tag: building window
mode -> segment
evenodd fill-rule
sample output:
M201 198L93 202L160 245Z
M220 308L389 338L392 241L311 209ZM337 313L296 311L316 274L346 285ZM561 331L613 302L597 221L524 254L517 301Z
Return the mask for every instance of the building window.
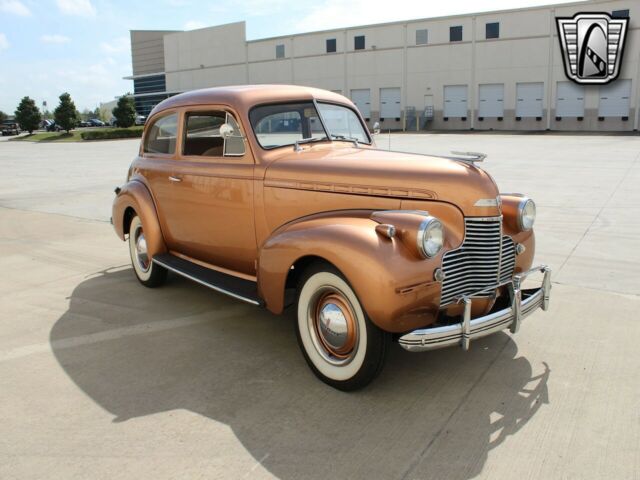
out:
M337 43L335 38L331 39L327 39L326 42L326 52L329 53L333 53L337 51Z
M276 45L276 57L277 59L284 58L285 56L285 45L283 44L278 44L280 45Z
M419 29L417 30L416 31L416 45L426 45L428 42L428 30L426 29Z
M629 9L624 9L622 10L616 10L612 11L612 17L615 18L629 18Z
M499 29L500 25L499 22L494 22L492 23L487 23L486 26L486 39L495 39L499 38Z
M363 35L359 36L355 36L354 39L354 49L357 50L364 50L365 48L365 37L366 36Z
M462 41L463 31L463 27L461 26L454 26L450 27L450 42L461 41Z

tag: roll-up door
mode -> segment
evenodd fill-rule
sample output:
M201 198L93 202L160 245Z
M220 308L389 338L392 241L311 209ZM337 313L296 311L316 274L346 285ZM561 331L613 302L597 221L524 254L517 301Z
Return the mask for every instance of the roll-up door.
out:
M504 84L484 84L479 86L479 105L478 116L485 118L495 118L504 116Z
M543 107L544 85L542 82L536 82L534 83L518 83L516 87L516 117L543 117Z
M400 118L401 112L400 88L382 88L380 91L380 119L393 119Z
M584 87L573 82L565 81L557 83L556 100L556 117L584 117L584 103L585 91Z
M363 117L367 119L370 118L370 89L351 89L351 99L361 113Z
M603 117L628 117L630 109L631 83L631 79L619 79L607 85L600 87L599 111L598 116Z
M467 117L467 85L451 85L447 86L444 86L444 103L443 116L449 118L456 118Z

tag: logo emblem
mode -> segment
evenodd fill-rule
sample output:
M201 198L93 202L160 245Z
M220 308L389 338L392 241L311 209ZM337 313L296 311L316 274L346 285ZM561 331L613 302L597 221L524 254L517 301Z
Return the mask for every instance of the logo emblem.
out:
M565 72L568 78L579 84L606 84L614 80L618 77L624 49L628 23L628 18L611 18L607 13L579 13L571 17L560 17L556 18L557 27L563 56Z

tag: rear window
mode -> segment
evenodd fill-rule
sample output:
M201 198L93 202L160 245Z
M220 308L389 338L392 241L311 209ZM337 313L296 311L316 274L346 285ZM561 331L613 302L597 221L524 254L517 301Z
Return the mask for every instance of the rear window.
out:
M174 113L157 119L151 125L145 138L144 149L144 153L161 154L174 154L176 147L178 119L177 114Z

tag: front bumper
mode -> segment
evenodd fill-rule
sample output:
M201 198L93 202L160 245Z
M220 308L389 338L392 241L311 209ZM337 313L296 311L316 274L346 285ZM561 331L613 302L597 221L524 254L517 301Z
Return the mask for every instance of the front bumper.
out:
M551 286L551 269L543 265L534 268L514 276L509 282L492 288L507 285L510 297L510 306L479 318L471 319L471 303L473 295L459 299L459 302L464 304L463 322L450 325L419 329L403 335L399 339L399 344L405 349L412 352L426 351L456 345L461 345L463 349L468 350L471 339L477 339L495 333L508 327L512 333L516 333L519 328L521 321L539 308L548 310ZM522 283L530 274L540 272L544 274L541 287L536 289L521 289Z

